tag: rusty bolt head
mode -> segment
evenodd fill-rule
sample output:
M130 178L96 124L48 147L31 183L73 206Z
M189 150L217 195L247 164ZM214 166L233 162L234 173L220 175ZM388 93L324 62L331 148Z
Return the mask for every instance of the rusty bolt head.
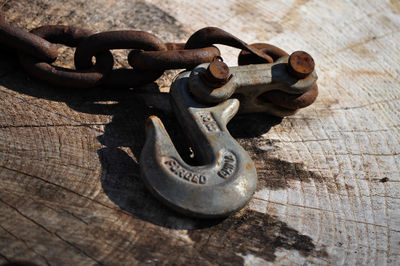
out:
M221 87L222 86L228 82L230 78L230 74L229 67L223 62L221 57L217 56L216 56L209 65L206 71L201 74L200 76L205 83L209 86L213 88Z
M313 58L307 53L303 51L296 51L290 55L288 62L288 71L292 76L297 78L302 79L306 77L314 71L315 64Z

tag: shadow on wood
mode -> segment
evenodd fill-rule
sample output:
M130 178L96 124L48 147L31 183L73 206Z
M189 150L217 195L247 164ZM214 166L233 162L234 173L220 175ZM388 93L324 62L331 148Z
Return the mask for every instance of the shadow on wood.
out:
M106 147L99 150L99 158L103 168L102 179L102 184L104 191L111 200L122 209L129 212L142 219L164 227L179 229L191 229L208 227L220 222L220 219L216 220L196 219L183 216L165 207L148 192L140 178L140 171L138 163L125 151L119 147L129 147L134 158L138 158L143 147L145 139L144 124L148 116L152 115L156 115L160 117L164 123L177 149L185 161L192 165L196 164L196 151L194 151L194 156L190 156L192 151L189 142L173 116L160 109L155 108L151 108L139 100L132 100L127 103L120 103L122 107L114 114L112 122L106 125L104 134L98 137L98 141ZM229 125L233 129L234 135L245 137L263 134L269 130L271 126L277 123L280 119L271 119L267 116L257 115L251 119L247 116L240 119L234 119ZM246 132L241 129L247 128ZM251 124L246 124L246 121Z

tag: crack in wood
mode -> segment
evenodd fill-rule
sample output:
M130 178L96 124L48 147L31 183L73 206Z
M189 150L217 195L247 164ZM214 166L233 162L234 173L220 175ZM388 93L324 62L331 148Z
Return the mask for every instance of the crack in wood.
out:
M73 242L68 241L62 237L56 232L53 234L58 237L61 240L77 250L82 254L94 261L99 265L105 265L100 261L95 258L87 253L86 251L80 248L75 244L71 243Z
M26 247L34 253L38 255L40 257L45 261L47 265L51 265L48 260L44 255L37 252L34 248L30 246L26 240L19 237L14 234L5 228L0 224L0 228L1 228L6 232L17 240L22 242Z
M85 224L86 225L90 224L78 216L61 207L60 206L60 210L58 210L54 208L49 206L49 205L42 203L41 204L57 213L63 212L69 215L74 218L80 222Z
M114 208L105 204L95 200L91 198L81 194L75 191L57 184L50 181L37 176L32 175L22 172L18 170L9 168L4 166L0 166L0 167L10 171L13 171L23 175L28 176L34 178L51 185L55 186L64 190L70 193L72 193L78 196L86 199L90 201L117 212L123 212L123 211L117 208Z
M21 212L18 208L4 201L0 198L0 202L12 209L20 215L26 219L39 227L51 235L53 235L57 237L57 238L71 246L76 249L83 254L94 261L100 265L104 265L101 262L89 255L84 251L74 244L68 241L67 241L63 238L56 232L52 232L43 225L36 221L30 217Z
M41 127L45 128L52 127L79 127L98 126L104 126L108 124L109 123L81 123L79 124L49 124L35 125L31 124L23 125L0 125L0 129L5 128L3 129L12 128L34 128ZM94 128L89 128L103 133L104 131Z

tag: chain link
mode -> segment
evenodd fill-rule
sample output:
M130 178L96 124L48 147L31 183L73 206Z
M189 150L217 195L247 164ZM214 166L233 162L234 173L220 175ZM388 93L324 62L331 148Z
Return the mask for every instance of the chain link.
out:
M94 66L90 66L82 70L82 69L73 70L55 66L41 60L35 56L30 55L23 52L19 52L20 63L28 73L34 77L48 82L54 85L66 87L83 88L89 88L99 85L104 77L112 70L113 64L113 58L111 52L107 51L95 54L96 62ZM78 46L84 40L93 34L89 31L84 29L68 26L56 25L47 25L32 30L30 34L34 34L39 37L51 42L62 44L72 47Z
M4 17L0 13L0 42L3 44L16 49L25 53L36 57L47 62L51 62L55 61L58 55L57 47L53 44L40 37L16 27L12 26L5 21Z
M57 25L48 25L37 28L29 32L13 26L6 22L3 14L0 14L0 43L18 51L20 61L23 67L31 76L57 86L73 88L89 88L102 85L117 87L133 87L143 85L155 81L168 69L190 69L202 63L211 62L213 58L220 55L220 50L213 44L221 44L237 48L242 50L238 58L238 65L272 63L281 57L289 55L284 51L270 44L260 43L249 45L226 31L215 27L209 27L201 29L193 34L186 43L165 43L153 34L141 31L128 30L103 32L94 34L88 30L76 27ZM318 94L318 88L316 84L311 90L301 94L289 94L278 90L265 93L259 99L281 108L292 110L305 107L313 103ZM74 58L75 69L69 69L52 65L58 55L56 44L63 44L70 47L76 47ZM132 68L113 69L114 60L110 49L132 49L127 58L129 64ZM92 63L92 57L96 57L96 64Z
M163 51L153 51L149 52L141 50L133 50L129 53L128 57L128 61L131 66L135 69L146 70L151 70L186 69L190 69L196 66L201 62L210 62L215 57L220 55L220 52L218 48L214 46L207 47L194 49L182 49ZM176 48L181 48L179 47L173 47Z

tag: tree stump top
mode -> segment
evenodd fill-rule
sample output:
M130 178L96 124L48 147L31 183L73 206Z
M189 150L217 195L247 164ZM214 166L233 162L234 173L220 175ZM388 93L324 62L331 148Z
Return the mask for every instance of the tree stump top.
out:
M41 265L70 265L195 264L323 264L396 265L400 263L400 133L400 78L399 53L400 5L398 1L255 1L99 0L95 1L10 0L0 2L8 22L28 30L47 24L77 25L96 32L120 29L134 29L152 32L167 42L184 42L195 31L206 26L220 27L249 43L268 42L290 52L302 49L312 55L316 63L320 92L316 103L291 117L280 119L262 114L235 117L228 127L232 134L249 153L256 164L259 182L254 197L245 209L224 220L196 220L179 215L167 209L149 194L140 179L138 158L145 139L144 122L149 115L157 115L163 120L182 153L188 156L189 151L180 141L184 133L176 124L168 100L168 87L177 71L170 71L155 83L129 92L101 91L72 91L50 86L30 78L21 68L13 51L4 47L0 52L0 263L17 260L31 261ZM60 55L57 63L72 67L72 50L59 47ZM222 54L228 65L236 65L237 50L221 47ZM119 65L127 67L126 51L115 51L114 56Z

